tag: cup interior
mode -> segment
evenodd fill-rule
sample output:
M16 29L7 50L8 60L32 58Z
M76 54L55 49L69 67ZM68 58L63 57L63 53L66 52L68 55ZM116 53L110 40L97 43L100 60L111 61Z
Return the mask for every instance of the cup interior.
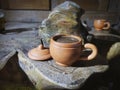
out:
M53 36L53 40L59 43L75 43L81 41L81 39L76 36L70 35L59 35L54 37Z

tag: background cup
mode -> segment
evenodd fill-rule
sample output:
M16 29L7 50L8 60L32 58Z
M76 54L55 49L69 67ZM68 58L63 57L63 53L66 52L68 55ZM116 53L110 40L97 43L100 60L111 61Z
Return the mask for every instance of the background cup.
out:
M104 19L98 19L94 20L94 26L95 30L99 30L97 31L102 30L109 30L110 26L110 22L109 22Z

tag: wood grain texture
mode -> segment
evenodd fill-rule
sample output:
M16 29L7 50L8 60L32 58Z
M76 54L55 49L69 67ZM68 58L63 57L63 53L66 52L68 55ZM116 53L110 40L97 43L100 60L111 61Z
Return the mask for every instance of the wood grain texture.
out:
M5 6L3 6L4 8L9 9L36 9L49 10L50 8L50 4L49 0L6 0L6 2L5 0L3 4L5 4Z
M79 6L80 4L80 7L88 11L90 10L91 11L99 10L100 11L106 11L109 3L109 0L69 0L72 1L78 4ZM64 2L65 1L67 0L52 0L52 8L53 8L58 5Z

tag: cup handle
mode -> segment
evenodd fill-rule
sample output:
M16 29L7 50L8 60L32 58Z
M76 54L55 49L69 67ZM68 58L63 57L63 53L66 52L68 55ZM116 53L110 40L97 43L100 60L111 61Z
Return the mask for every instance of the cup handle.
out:
M94 59L97 55L98 51L95 45L90 43L86 43L84 46L84 49L83 50L87 49L91 49L92 51L92 53L86 57L80 57L79 60L90 60Z
M105 22L104 25L103 29L108 30L109 30L110 26L110 23L109 22Z

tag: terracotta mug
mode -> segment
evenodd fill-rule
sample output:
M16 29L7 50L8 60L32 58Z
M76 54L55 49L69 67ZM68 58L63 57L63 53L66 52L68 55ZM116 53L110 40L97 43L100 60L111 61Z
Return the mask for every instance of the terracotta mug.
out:
M94 20L94 26L95 30L99 30L97 31L104 30L109 30L110 26L110 22L109 22L104 19L98 19Z
M62 66L69 66L71 65L78 60L91 60L96 57L97 53L97 49L96 46L90 43L86 43L85 45L82 45L82 38L78 36L72 35L55 35L57 36L53 36L50 40L50 53L52 57L56 62L58 64ZM92 53L88 56L84 57L80 57L81 53L86 49L91 49L92 51Z

